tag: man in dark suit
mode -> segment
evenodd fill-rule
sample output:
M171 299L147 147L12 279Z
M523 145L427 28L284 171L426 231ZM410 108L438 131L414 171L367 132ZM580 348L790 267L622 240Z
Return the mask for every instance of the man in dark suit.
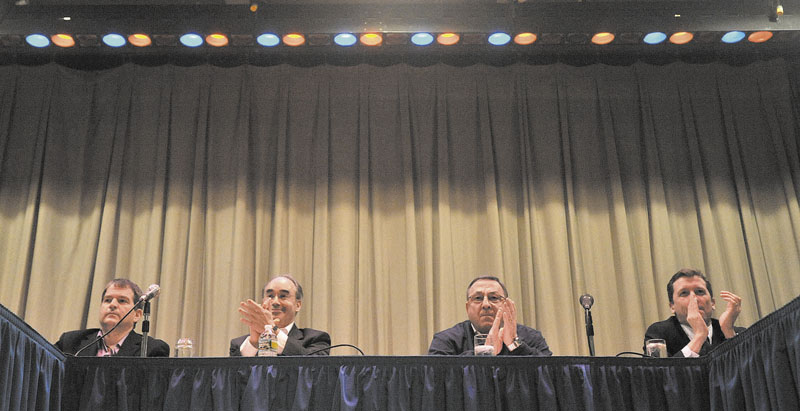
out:
M95 344L80 351L79 356L140 356L142 339L142 335L134 331L136 322L142 317L142 309L138 308L125 318L125 314L135 306L142 294L140 287L128 279L114 279L105 286L102 296L99 316L100 328L96 328L72 331L62 334L55 346L67 354L74 354L84 347L90 344L119 323L116 329ZM170 352L168 344L161 340L148 337L147 357L168 357Z
M474 353L474 337L477 332L488 335L488 345L493 346L494 355L513 355L548 356L552 354L542 334L534 329L517 323L515 303L508 297L506 286L496 277L488 276L474 278L468 286L466 308L468 320L435 334L429 348L428 355L470 355Z
M665 320L657 322L649 326L645 335L645 342L650 339L662 339L666 341L668 356L673 357L696 357L707 354L713 347L733 337L745 329L733 326L740 313L742 298L728 291L721 291L720 297L728 303L726 309L718 320L711 318L715 305L711 284L700 271L692 269L682 269L673 275L667 285L667 291L673 316Z
M266 325L277 329L278 355L328 355L331 339L328 333L310 328L298 328L295 323L295 318L302 305L303 293L301 285L290 275L282 275L272 279L262 290L262 303L260 304L251 299L240 303L239 311L242 322L249 326L250 333L231 340L230 349L230 356L256 356L258 351L258 340Z

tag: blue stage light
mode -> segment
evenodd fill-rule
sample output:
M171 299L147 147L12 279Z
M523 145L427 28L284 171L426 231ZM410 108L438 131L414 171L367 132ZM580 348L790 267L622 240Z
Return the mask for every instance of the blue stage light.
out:
M202 37L198 34L194 33L188 33L180 36L180 42L185 46L195 48L193 47L198 47L202 45L204 41Z
M32 34L27 36L26 37L26 42L30 45L34 47L41 48L46 47L50 45L50 40L45 36L41 34Z
M350 33L339 33L334 38L334 42L341 46L348 47L353 45L357 43L358 39L354 34Z
M745 37L745 33L741 31L731 31L722 36L721 40L725 43L736 43L744 39Z
M419 32L421 33L416 33L411 36L411 42L418 46L425 46L429 45L434 41L434 37L432 34L425 32Z
M126 45L126 40L122 35L114 33L106 34L102 39L103 43L111 47L120 47Z
M256 40L259 44L265 47L273 47L280 44L280 38L276 34L270 33L265 33L258 36Z
M665 33L661 32L651 32L644 36L643 41L648 44L652 45L662 43L667 37Z
M501 46L507 44L511 39L510 35L506 33L500 32L489 35L488 40L489 43L496 46Z

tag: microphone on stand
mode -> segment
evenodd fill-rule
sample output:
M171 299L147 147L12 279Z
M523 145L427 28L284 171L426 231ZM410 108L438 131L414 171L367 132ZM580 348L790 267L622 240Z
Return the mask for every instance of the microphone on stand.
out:
M142 337L140 357L147 357L147 356L149 325L150 307L150 300L151 300L160 294L160 286L156 284L151 284L148 288L147 292L139 298L139 303L144 302L142 328Z
M160 291L160 286L156 284L151 284L148 288L145 294L140 297L139 301L149 301L159 295Z
M147 340L146 337L149 330L149 301L157 296L160 291L160 287L156 284L152 284L144 295L143 294L136 303L112 328L81 348L73 355L77 356L87 348L97 343L117 328L122 322L126 318L144 302L146 302L144 311L146 314L145 318L146 324L144 321L142 327L144 333L144 337L142 345L142 352L146 353Z
M593 339L594 333L591 311L590 310L594 302L594 298L589 294L585 294L579 297L579 301L580 305L584 308L585 312L585 323L587 338L590 354L591 356L595 356L595 351Z

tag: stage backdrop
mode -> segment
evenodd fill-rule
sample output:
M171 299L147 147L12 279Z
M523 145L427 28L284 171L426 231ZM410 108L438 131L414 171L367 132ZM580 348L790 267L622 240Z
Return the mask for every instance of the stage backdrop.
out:
M555 355L587 355L580 294L592 293L598 355L639 350L646 325L671 315L664 285L680 267L696 267L708 273L715 291L732 290L745 299L739 323L746 326L800 294L800 152L798 148L798 70L781 59L736 66L719 63L572 67L567 65L371 66L122 66L104 71L78 71L57 65L0 67L0 300L53 342L65 330L96 326L101 290L112 277L130 277L144 287L158 282L164 291L154 304L152 334L173 344L180 335L194 338L202 355L227 355L229 339L246 332L235 311L240 300L257 296L269 276L291 272L304 286L307 294L297 323L331 332L334 343L355 343L370 355L424 354L434 333L465 319L465 290L471 277L489 274L501 276L517 304L519 321L543 331ZM718 297L717 316L726 306Z

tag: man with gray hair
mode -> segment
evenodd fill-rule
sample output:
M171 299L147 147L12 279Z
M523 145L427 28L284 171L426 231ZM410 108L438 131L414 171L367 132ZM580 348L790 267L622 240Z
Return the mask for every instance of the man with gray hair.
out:
M256 356L258 351L258 340L266 325L275 328L278 342L278 355L290 356L297 355L329 355L329 351L324 348L330 347L331 339L328 333L310 328L298 328L295 324L295 319L302 306L303 292L301 285L291 275L281 275L272 279L262 290L262 303L260 304L251 299L240 303L239 312L241 316L241 321L247 325L250 333L230 340L230 356Z
M495 355L511 355L548 356L552 354L542 334L534 329L517 323L515 303L508 296L508 291L499 278L492 276L481 276L472 280L467 289L466 309L469 319L435 334L429 348L429 355L468 355L474 353L474 337L476 333L487 334Z

